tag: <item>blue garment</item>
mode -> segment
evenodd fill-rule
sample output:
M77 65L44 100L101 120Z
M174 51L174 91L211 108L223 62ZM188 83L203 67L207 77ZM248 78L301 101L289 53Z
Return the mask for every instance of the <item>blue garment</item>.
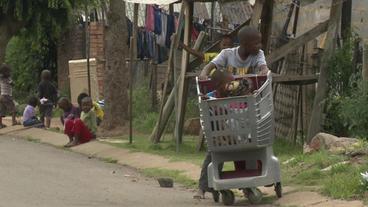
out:
M146 58L153 58L155 57L154 50L154 36L153 36L154 34L150 32L147 32L146 35L146 37L148 49L147 52L148 50L148 57Z
M31 117L33 118L23 121L23 126L26 127L34 127L41 128L45 126L35 117Z
M144 58L144 41L143 36L141 31L139 31L137 35L137 58L142 59Z
M133 25L129 18L127 17L126 16L126 21L128 30L128 34L127 45L131 46L130 45L130 38L132 35L132 29Z
M158 35L160 35L162 31L161 15L161 11L158 7L154 7L154 33Z
M166 41L166 45L169 49L170 48L171 42L171 37L175 32L175 17L172 15L168 15L167 18L167 26Z

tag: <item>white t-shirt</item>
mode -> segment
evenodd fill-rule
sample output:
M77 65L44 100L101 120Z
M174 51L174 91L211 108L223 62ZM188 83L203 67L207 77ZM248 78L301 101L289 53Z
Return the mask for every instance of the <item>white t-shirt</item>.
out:
M259 50L258 54L256 55L250 55L244 60L240 58L238 51L239 47L234 47L236 48L231 48L222 50L218 56L214 58L211 62L216 65L216 68L221 69L226 69L230 72L235 75L243 75L252 73L255 74L259 72L260 70L260 66L265 65L267 65L263 50Z

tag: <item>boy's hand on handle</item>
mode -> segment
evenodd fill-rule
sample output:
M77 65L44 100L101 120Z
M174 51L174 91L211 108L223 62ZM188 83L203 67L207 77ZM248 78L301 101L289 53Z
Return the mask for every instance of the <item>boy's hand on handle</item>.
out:
M259 75L263 75L261 76L266 75L267 75L269 71L268 67L266 65L262 65L264 66L261 66L260 70Z

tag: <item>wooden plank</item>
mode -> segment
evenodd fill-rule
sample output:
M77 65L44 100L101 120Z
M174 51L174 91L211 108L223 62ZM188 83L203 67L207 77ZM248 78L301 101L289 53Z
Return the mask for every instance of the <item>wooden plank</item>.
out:
M249 25L250 21L251 20L247 20L247 21L237 27L232 31L229 33L226 34L231 35L229 36L233 37L237 36L238 31L242 28L247 25ZM202 62L199 58L195 58L194 60L190 62L189 67L189 69L195 68L195 67L199 66ZM207 48L205 49L204 53L207 52L211 51L218 47L220 43L220 40L217 41Z
M289 41L288 43L273 51L271 53L266 59L267 63L270 65L280 59L284 57L289 53L302 46L308 42L316 38L323 33L327 31L329 20L326 20L307 32L293 40Z
M180 76L178 88L178 95L177 93L178 98L176 119L175 132L174 136L175 135L177 142L177 147L180 142L181 142L182 138L182 131L184 123L184 118L186 106L187 93L187 82L185 78L185 75L187 71L189 63L189 54L188 52L184 50L182 56L182 60ZM184 30L184 44L186 45L190 45L191 35L192 22L193 16L193 9L194 3L187 0L183 1L183 4L187 5L186 6L186 10Z
M155 140L157 136L158 137L160 138L164 132L165 128L172 113L174 109L175 103L174 104L175 96L175 92L176 91L172 90L165 103L161 113L161 120L160 122L156 122L156 124L150 136L150 140Z
M328 77L328 61L334 53L334 48L336 41L336 36L338 29L341 17L342 9L342 0L333 0L331 6L330 15L330 19L328 27L326 44L325 49L323 53L320 68L320 73L316 95L314 100L313 109L308 130L307 139L308 144L314 136L321 130L324 105L324 101L327 95L328 85L327 81Z
M260 20L262 13L263 7L265 0L256 0L254 7L253 12L250 23L250 27L251 26L258 28L260 21Z
M313 84L317 82L319 77L319 75L282 75L272 73L272 82L275 83L285 84L294 85L304 85ZM194 78L198 76L199 74L200 73L188 72L186 75L187 78Z
M271 39L273 23L273 13L274 1L272 0L267 0L263 7L262 15L261 18L262 18L261 23L260 30L262 34L262 42L263 48L262 48L266 56L268 55L271 43Z
M277 83L293 85L304 85L313 84L317 82L319 77L319 75L277 75L273 74L272 81L273 83Z
M176 77L176 73L174 67L174 63L175 51L177 47L180 40L180 36L182 29L181 24L182 25L184 20L183 17L184 17L185 5L183 5L180 12L179 17L179 25L177 29L177 31L172 37L172 42L170 46L170 50L169 55L168 64L165 76L164 88L162 92L162 97L159 115L157 127L161 125L162 118L162 114L164 110L164 106L165 104L167 91L168 83L170 79L170 73L172 72L174 75L174 82L176 82L175 77ZM151 137L151 142L156 143L160 142L161 134L162 136L162 131L155 129L153 130L157 132L152 136Z
M206 33L202 31L199 34L197 39L193 47L194 50L199 51L202 47L205 41L204 42L206 35ZM190 55L190 61L193 61L195 57L194 55Z

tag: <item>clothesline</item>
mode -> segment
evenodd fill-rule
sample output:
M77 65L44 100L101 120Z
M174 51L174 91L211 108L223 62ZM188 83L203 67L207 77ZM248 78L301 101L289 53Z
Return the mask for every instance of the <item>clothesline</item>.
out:
M174 3L178 1L179 0L124 0L124 1L132 3L145 4L151 4L162 5L166 5Z

